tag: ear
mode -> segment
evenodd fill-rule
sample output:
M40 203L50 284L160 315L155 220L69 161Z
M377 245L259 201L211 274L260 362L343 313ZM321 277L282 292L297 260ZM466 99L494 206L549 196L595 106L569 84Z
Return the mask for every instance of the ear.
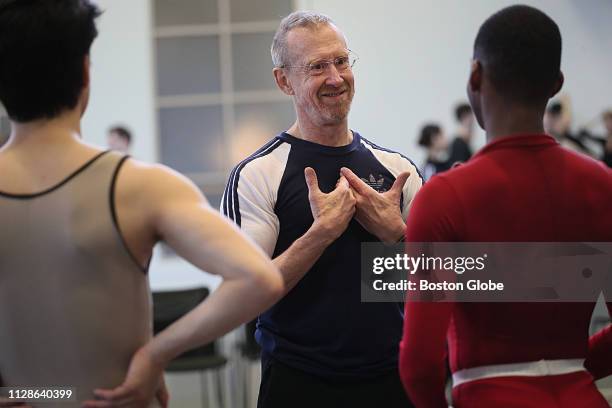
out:
M549 96L549 98L551 98L558 93L561 89L564 83L564 75L561 70L560 72L559 70L559 75L555 83L555 85L552 92Z
M90 57L88 53L84 58L83 63L83 71L84 75L83 77L84 81L83 82L83 86L84 88L88 88L90 84Z
M480 61L476 59L472 60L470 75L468 83L469 89L472 92L480 92L482 85L483 76L483 72L482 65Z
M89 100L90 92L90 56L87 54L83 60L83 85L79 99L80 110L80 114L82 117L87 108Z
M277 85L280 90L287 95L294 95L294 92L286 73L282 68L275 67L273 70L273 74Z

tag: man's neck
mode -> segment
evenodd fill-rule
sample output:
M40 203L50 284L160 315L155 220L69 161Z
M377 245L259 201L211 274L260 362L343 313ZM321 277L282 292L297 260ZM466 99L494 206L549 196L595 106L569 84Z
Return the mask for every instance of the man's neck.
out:
M543 111L529 107L504 107L496 112L490 111L485 119L486 136L488 141L501 137L513 135L528 134L545 134L543 126Z
M6 149L17 148L27 148L44 145L47 148L57 145L69 144L80 140L80 114L75 111L67 111L51 119L40 119L28 122L12 122L12 131L5 147Z
M295 137L318 144L334 147L344 146L350 144L353 139L353 134L348 128L348 124L346 120L339 124L319 126L307 125L297 120L288 131L288 133Z

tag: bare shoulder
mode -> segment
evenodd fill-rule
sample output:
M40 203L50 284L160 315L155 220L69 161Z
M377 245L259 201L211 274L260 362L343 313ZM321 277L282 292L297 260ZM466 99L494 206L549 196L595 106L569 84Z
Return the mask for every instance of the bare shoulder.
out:
M199 200L203 200L204 198L201 192L193 182L183 175L167 166L159 164L151 164L132 159L128 159L125 163L121 171L119 179L120 187L124 193L130 195L135 194L146 200L164 200L170 197L177 199L181 198Z
M116 186L116 204L120 223L125 234L129 236L131 230L135 247L142 246L142 252L137 248L132 251L136 253L146 253L159 240L167 235L167 227L190 215L203 209L209 207L205 198L198 188L185 176L166 166L158 164L151 164L128 158L124 163L118 175Z

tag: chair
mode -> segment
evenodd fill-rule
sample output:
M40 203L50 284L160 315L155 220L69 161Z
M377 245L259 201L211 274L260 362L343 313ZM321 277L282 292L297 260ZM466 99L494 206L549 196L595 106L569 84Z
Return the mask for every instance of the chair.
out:
M260 357L261 349L255 338L256 327L257 323L257 318L248 323L244 326L245 332L245 338L244 342L240 344L240 349L243 356L250 360L258 360Z
M187 372L196 371L200 372L201 400L203 407L207 406L204 393L205 383L213 384L211 392L207 393L209 406L217 406L223 407L223 398L221 390L221 383L220 370L227 363L227 359L218 352L216 341L184 353L171 362L166 369L167 372ZM209 294L209 290L205 288L193 289L153 293L153 325L155 334L160 332L201 303ZM213 389L216 393L217 399L213 395ZM212 372L213 378L207 377Z

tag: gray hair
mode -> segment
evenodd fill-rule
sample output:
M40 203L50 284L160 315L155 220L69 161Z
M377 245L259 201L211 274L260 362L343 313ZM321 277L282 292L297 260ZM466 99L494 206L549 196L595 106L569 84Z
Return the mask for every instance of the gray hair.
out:
M335 25L331 18L324 14L313 11L296 11L285 17L281 22L274 36L271 47L271 54L273 63L275 67L282 67L288 63L288 55L287 35L293 28L304 27L314 28L320 25L325 24Z

